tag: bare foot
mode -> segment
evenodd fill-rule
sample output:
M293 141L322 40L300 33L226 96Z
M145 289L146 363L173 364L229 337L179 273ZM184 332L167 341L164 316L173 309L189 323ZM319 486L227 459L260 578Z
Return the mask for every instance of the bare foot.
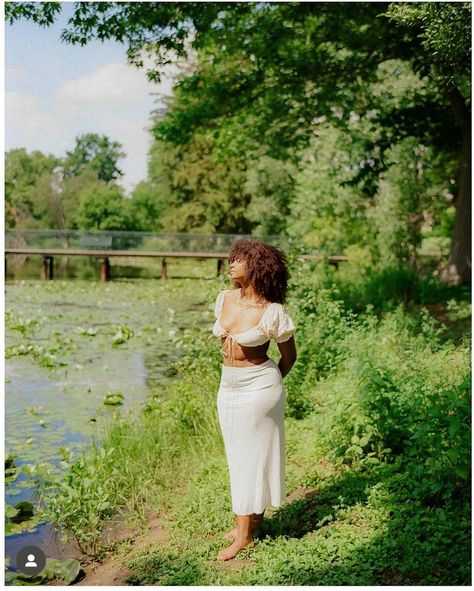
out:
M234 528L225 534L224 533L224 538L231 541L235 540L237 536L237 527Z
M263 524L263 519L258 519L256 520L251 520L251 524L252 532L258 532L258 530L262 528ZM232 541L236 539L238 530L237 531L237 527L234 527L234 528L225 534L224 533L224 538L230 541Z
M254 545L252 538L248 538L242 543L240 543L236 540L228 547L220 551L217 556L217 560L228 560L234 558L243 548L248 547L253 547Z

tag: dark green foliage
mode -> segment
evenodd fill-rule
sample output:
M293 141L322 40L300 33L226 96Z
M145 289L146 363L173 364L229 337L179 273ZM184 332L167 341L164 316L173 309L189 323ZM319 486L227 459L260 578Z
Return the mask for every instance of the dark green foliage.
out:
M165 232L180 232L187 231L207 233L249 233L254 225L246 216L246 209L250 201L251 196L246 186L245 166L235 158L229 158L222 162L217 162L213 154L215 142L204 136L196 133L186 145L178 147L172 142L155 142L150 153L150 180L155 185L154 197L157 209L161 212L160 223Z
M470 84L468 71L464 66L470 61L471 51L471 36L472 32L469 23L471 12L471 6L470 2L414 3L395 2L390 4L385 15L401 29L409 30L413 34L417 35L425 52L423 56L430 55L430 61L423 61L417 56L412 56L414 67L424 75L429 74L436 76L445 84L454 84L466 92Z
M5 13L5 21L11 23L18 19L25 18L29 19L41 26L45 27L51 25L54 21L57 14L61 12L62 7L60 2L43 2L39 4L32 2L6 2L4 7Z
M321 285L337 298L341 299L346 307L358 313L362 312L369 306L374 312L379 313L383 310L390 310L402 303L407 307L414 304L431 304L442 301L446 301L453 297L466 298L466 289L454 286L447 286L434 277L430 276L421 276L419 272L405 265L399 265L373 269L364 276L344 276L344 269L341 265L341 272L327 276L321 281Z
M208 584L212 584L211 573L207 564L197 556L177 550L170 552L162 552L156 553L152 559L148 556L141 560L136 558L130 565L140 569L140 576L131 574L127 579L128 584L133 585L145 585L154 584L174 586L187 586Z
M121 143L112 141L105 135L101 136L94 133L88 133L76 138L76 144L73 150L67 152L63 165L64 173L65 177L76 176L86 168L89 168L97 173L98 179L108 183L115 180L121 176L123 176L123 172L119 169L117 162L126 155L121 150Z

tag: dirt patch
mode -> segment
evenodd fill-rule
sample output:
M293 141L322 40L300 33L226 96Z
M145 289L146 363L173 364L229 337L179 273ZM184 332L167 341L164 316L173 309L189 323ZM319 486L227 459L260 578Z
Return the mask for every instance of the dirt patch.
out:
M129 540L134 540L127 554L127 559L145 546L156 543L166 543L169 538L168 532L162 527L159 518L153 516L148 523L148 532L139 535L137 527L128 527L123 523L111 523L104 530L102 540L108 544L112 544ZM82 569L85 574L75 585L80 586L102 586L106 585L117 586L125 586L129 584L125 581L133 571L121 563L112 555L106 556L102 561L84 565Z
M291 502L297 500L307 499L315 496L319 490L317 487L309 488L300 487L300 488L294 490L291 494L287 496L286 501Z
M126 577L132 572L129 568L117 563L114 559L106 559L103 563L99 564L96 569L86 574L84 578L74 585L81 586L103 586L107 585L116 586L128 585L125 581Z
M138 539L131 549L130 554L133 554L144 547L150 544L157 543L165 543L169 540L169 535L167 531L162 527L159 518L153 518L148 524L149 530L145 536Z
M114 544L127 540L134 539L140 536L140 530L138 526L129 526L121 519L119 518L114 520L109 521L104 527L101 534L101 544L105 547L109 547Z

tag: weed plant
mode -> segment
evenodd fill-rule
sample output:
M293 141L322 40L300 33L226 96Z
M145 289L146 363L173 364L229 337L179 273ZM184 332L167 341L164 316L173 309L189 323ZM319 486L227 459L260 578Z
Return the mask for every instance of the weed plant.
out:
M397 287L413 275L406 271L380 273L352 288L340 278L338 287L324 287L325 278L308 267L293 271L290 300L286 304L297 325L298 362L285 380L288 396L286 423L287 481L290 497L280 508L267 512L263 532L254 549L239 553L242 569L229 569L215 563L215 555L223 543L222 532L233 526L227 470L215 405L220 363L218 347L208 332L190 329L183 331L178 344L187 353L175 366L178 378L165 391L153 397L138 417L124 420L117 416L106 428L102 438L71 471L64 484L45 490L45 502L53 523L74 535L85 550L98 554L101 526L108 517L125 508L143 517L148 507L158 513L170 534L169 543L145 547L131 559L122 559L132 570L128 584L189 585L463 585L470 584L470 341L467 337L457 342L445 338L445 327L422 308L413 313L407 305L421 290L401 291ZM223 281L215 280L206 285L209 310Z

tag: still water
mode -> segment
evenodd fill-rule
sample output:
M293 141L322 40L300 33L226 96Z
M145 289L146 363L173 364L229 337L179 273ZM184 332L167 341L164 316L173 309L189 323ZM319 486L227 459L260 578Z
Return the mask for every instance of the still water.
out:
M165 282L159 279L118 279L107 283L81 279L44 281L32 279L8 281L5 287L5 453L14 463L16 478L6 484L5 503L14 507L23 501L35 503L35 478L44 477L52 467L63 471L89 445L92 437L100 438L100 426L116 412L125 415L139 411L151 396L159 396L174 374L170 364L180 357L179 338L183 328L193 326L208 330L212 321L206 299L209 281L183 277ZM60 543L47 523L36 523L34 515L28 519L17 520L5 542L6 555L13 558L21 547L28 545L41 546L48 554L59 558L78 557L76 552ZM118 393L123 394L123 405L117 406L104 405L104 398Z

